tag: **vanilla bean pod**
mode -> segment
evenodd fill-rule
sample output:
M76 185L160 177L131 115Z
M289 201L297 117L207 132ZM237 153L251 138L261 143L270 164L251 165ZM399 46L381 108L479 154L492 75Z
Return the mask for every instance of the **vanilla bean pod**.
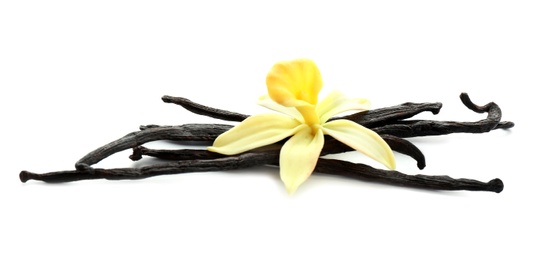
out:
M514 126L514 123L510 122L504 122L504 124L500 124L501 117L502 115L501 110L497 104L491 102L483 106L479 106L474 104L466 93L462 93L460 97L464 105L471 110L478 113L487 113L487 118L474 122L439 121L427 120L409 120L399 121L383 126L372 128L377 134L388 134L403 138L420 136L443 135L454 133L479 133L488 132L497 128L510 128Z
M88 169L89 166L95 164L114 153L138 146L147 142L159 140L190 141L213 141L217 136L231 128L229 125L213 124L186 124L181 126L159 127L153 127L145 130L133 132L117 140L107 144L91 152L79 160L75 165L76 169L81 170Z
M358 123L366 127L373 127L387 124L387 123L412 117L420 113L428 111L437 114L442 107L442 103L416 103L408 102L400 105L376 109L355 113L347 116L339 117L335 117L329 120L343 119L347 119ZM165 95L161 99L166 103L171 103L179 105L193 113L227 121L242 121L250 116L221 109L210 107L196 103L188 99L180 97L174 97ZM153 127L156 125L147 125L146 127Z
M70 171L62 171L39 174L26 171L22 171L19 176L20 180L23 182L30 180L38 180L53 183L95 179L123 180L128 179L141 179L161 175L195 172L202 172L228 170L252 167L252 166L263 165L267 162L273 162L279 159L279 154L265 152L263 153L245 153L237 155L220 158L204 160L185 160L141 167L139 168L124 168L104 169L100 168L78 169Z
M89 171L82 170L62 171L38 174L22 170L19 177L23 183L29 180L38 180L52 183L96 179L122 180L129 179L141 179L161 175L238 169L268 164L277 165L279 160L279 153L274 150L259 152L248 152L237 155L207 160L186 160L137 168L122 168L108 169L94 168ZM397 171L393 171L376 169L366 165L331 159L319 158L314 171L324 174L341 176L358 179L404 186L440 190L464 190L501 192L504 184L498 179L494 179L486 183L475 180L465 179L454 179L448 176L407 175Z
M360 124L368 128L371 128L386 125L390 123L405 119L410 118L423 112L430 112L435 115L439 113L442 107L442 103L416 103L408 102L400 105L364 111L341 117L336 117L329 120L343 119L347 119Z
M416 175L409 175L396 171L376 169L370 166L363 164L358 164L340 160L330 159L320 159L315 169L316 172L337 175L362 180L374 181L384 183L402 186L428 189L443 190L459 190L482 191L489 191L498 193L502 191L504 187L503 182L499 179L493 179L487 183L470 179L455 179L448 176L431 176L418 174Z
M214 159L224 157L223 155L205 150L182 149L178 150L160 149L151 149L143 146L133 147L133 152L129 159L136 161L142 159L142 156L150 156L156 158L175 161L176 160L209 159ZM423 154L415 145L408 141L394 136L386 135L381 136L393 150L411 157L417 161L417 165L419 169L423 169L425 166L425 158ZM352 148L337 140L329 137L327 137L321 153L321 156L346 152L354 151ZM281 148L281 144L276 144L263 147L251 151L263 151L267 150L279 153Z
M179 105L188 110L196 114L208 116L212 118L220 119L228 121L235 121L240 122L250 116L248 115L242 114L225 110L210 107L193 102L188 99L180 97L174 97L165 95L161 99L166 103L171 103Z
M160 159L172 161L187 160L203 160L216 159L226 157L226 155L221 154L208 151L209 150L187 149L172 150L166 149L151 149L143 146L133 147L133 153L129 157L131 160L136 161L140 160L144 156L148 156Z

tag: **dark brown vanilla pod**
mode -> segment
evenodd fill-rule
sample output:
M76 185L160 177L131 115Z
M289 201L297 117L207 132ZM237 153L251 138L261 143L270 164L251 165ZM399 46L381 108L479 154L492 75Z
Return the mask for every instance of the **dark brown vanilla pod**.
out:
M160 140L185 141L202 141L202 142L215 140L217 136L231 128L231 125L211 124L186 124L179 126L155 127L150 127L144 130L133 132L123 137L101 147L88 154L79 160L76 164L76 169L83 170L89 166L97 163L111 155L130 148L133 148L145 143Z
M166 126L150 125L142 126L140 131L133 132L91 152L79 160L75 165L75 170L54 172L39 174L26 171L22 171L19 176L22 182L30 180L38 180L46 182L63 182L93 179L139 179L166 174L176 174L190 172L230 170L261 165L277 165L279 160L279 151L284 141L240 154L228 156L204 150L158 150L146 148L143 144L160 140L182 141L188 144L196 142L211 143L221 134L234 126L219 124L185 124L177 126ZM415 159L420 170L425 167L425 158L421 151L413 144L402 138L406 137L440 135L454 133L481 133L499 129L508 129L515 125L511 122L501 122L501 108L492 102L484 106L475 105L464 92L460 97L466 107L477 113L487 113L487 118L476 122L437 121L431 120L405 120L415 115L427 111L437 114L443 105L439 103L406 103L396 106L360 112L342 118L354 121L377 132L393 150L410 156ZM403 186L443 190L477 190L499 192L503 189L503 181L495 179L487 183L468 179L454 179L447 176L407 175L397 171L379 170L365 165L336 160L320 158L315 169L318 172ZM133 149L132 160L139 160L144 156L151 156L171 161L167 163L134 168L99 169L91 166L111 155L129 148ZM195 113L229 121L241 121L247 118L247 115L201 105L184 98L164 96L163 101L177 104ZM354 150L346 145L332 138L327 137L321 155L340 153Z
M503 190L504 186L503 182L497 178L485 183L480 181L469 179L455 179L448 176L431 176L418 174L416 175L409 175L396 171L376 169L368 165L352 163L340 160L328 159L320 159L317 164L315 171L323 173L342 176L362 180L378 182L401 186L419 188L439 190L458 190L481 191L487 191L499 193Z
M90 171L79 170L54 172L39 174L23 171L19 174L21 181L36 180L52 183L97 179L120 180L127 180L142 179L161 175L224 170L239 169L263 165L277 165L279 154L276 150L252 152L247 152L239 155L216 158L217 155L206 153L202 150L188 150L186 151L155 151L156 157L168 159L171 153L171 159L188 158L180 161L135 168L127 168L105 169L95 168ZM337 175L356 179L417 188L440 190L456 190L489 191L498 193L503 190L503 182L497 178L486 183L468 179L456 179L446 176L408 175L397 171L381 170L362 164L356 164L344 161L319 158L315 171L325 174ZM149 149L141 149L148 154L154 152Z
M347 119L358 123L368 128L384 125L390 122L394 122L400 120L410 118L420 113L428 111L437 114L442 107L442 103L413 103L409 102L400 105L355 113L344 117L335 117L330 120ZM162 98L163 102L179 105L193 113L227 121L235 121L240 122L250 116L226 110L210 107L193 102L188 99L180 97L164 96ZM156 125L141 126L141 130L145 128L158 126Z
M330 120L343 119L348 119L369 128L373 128L389 124L404 119L410 118L423 112L430 112L435 115L439 113L442 107L442 103L416 103L409 102L399 105L390 107L382 108L355 113L354 114L342 117L333 118Z
M192 112L200 115L204 115L213 118L220 119L228 121L235 121L240 122L250 116L248 115L242 114L221 109L217 109L199 104L191 101L188 99L180 97L174 97L165 95L161 99L166 103L173 103L179 105L188 110Z
M502 114L501 110L497 104L491 102L483 106L479 106L474 104L466 93L462 93L460 96L461 100L466 107L475 112L480 113L487 113L487 118L479 121L473 122L441 121L425 120L408 120L392 122L390 123L392 124L371 128L376 132L380 134L388 134L403 138L420 136L443 135L454 133L481 133L488 132L495 129L506 129L514 127L514 123L510 122L503 122L500 125Z
M265 161L274 161L279 156L274 153L244 153L239 155L204 160L200 159L184 160L135 168L122 168L106 169L96 168L78 169L71 171L60 171L41 174L37 174L26 171L22 171L19 177L22 182L29 180L38 180L51 183L66 182L94 179L127 180L142 179L162 175L196 172L217 171L246 168L259 165L263 165Z
M178 160L201 159L212 159L224 157L224 155L204 150L196 150L182 149L178 150L160 149L151 149L143 146L133 147L133 152L129 159L136 161L142 159L143 155L165 160ZM392 136L384 135L383 138L390 146L393 150L411 157L417 162L417 166L422 170L425 166L425 158L421 151L413 144L406 140ZM353 151L353 149L338 141L331 138L327 138L322 151L321 156L332 154L345 153L343 152ZM282 145L277 145L271 145L261 149L252 150L255 152L268 150L279 154Z
M206 150L188 149L173 150L161 149L151 149L143 146L133 147L133 153L129 157L131 160L136 161L141 160L144 156L148 156L165 160L175 161L184 160L203 160L216 159L225 157L225 155L220 154L212 152Z

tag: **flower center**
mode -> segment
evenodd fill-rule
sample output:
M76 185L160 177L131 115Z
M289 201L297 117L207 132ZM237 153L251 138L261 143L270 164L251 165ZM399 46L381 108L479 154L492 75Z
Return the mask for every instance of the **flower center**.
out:
M304 119L306 124L307 124L313 128L313 125L319 125L320 123L320 121L315 109L315 106L300 106L295 108L297 108L297 109L302 115Z

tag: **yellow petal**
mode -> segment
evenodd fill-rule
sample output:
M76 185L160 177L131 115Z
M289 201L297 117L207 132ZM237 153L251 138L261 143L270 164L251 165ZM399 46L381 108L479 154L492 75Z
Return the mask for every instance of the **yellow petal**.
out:
M210 151L228 155L238 154L249 150L271 144L279 141L294 134L298 130L301 123L294 119L282 115L272 114L261 114L249 117L231 129L217 137L212 146L207 148Z
M279 112L294 118L298 120L303 123L304 119L301 114L296 108L292 107L286 107L279 104L273 101L268 95L264 95L259 98L258 103L260 105L267 108L277 112Z
M284 106L300 106L315 105L317 104L318 96L323 84L320 72L314 62L308 59L296 59L298 60L279 62L274 65L268 74L266 80L269 96L276 102Z
M390 169L395 169L395 159L391 149L388 145L378 134L371 130L349 120L340 119L322 124L324 133L329 135L336 139L379 162L383 164Z
M340 113L352 110L366 110L370 108L370 103L367 99L355 98L350 98L338 91L332 91L326 98L319 102L316 109L318 115L320 119L320 123L324 123L331 118L331 117Z
M300 130L283 145L280 154L280 176L285 185L288 192L292 193L310 176L314 169L324 144L324 137L321 129L318 129L314 135L308 125Z

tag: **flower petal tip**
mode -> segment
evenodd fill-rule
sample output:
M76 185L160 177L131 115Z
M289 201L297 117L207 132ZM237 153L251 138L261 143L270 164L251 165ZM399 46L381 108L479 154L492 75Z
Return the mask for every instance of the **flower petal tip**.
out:
M385 166L391 170L395 170L396 168L396 162L393 156L392 158L391 158L386 162Z
M293 195L295 193L299 186L299 184L293 183L290 184L286 183L285 182L285 187L287 192L289 195Z
M381 162L384 165L390 170L395 170L396 168L396 162L394 154L391 148L387 144L386 149L386 154L383 158Z
M383 149L386 154L382 154L382 156L375 157L374 159L386 167L390 170L395 170L396 168L396 162L395 157L392 151L388 145L387 146L383 146Z
M206 148L209 152L221 153L221 150L216 147L212 146L210 146Z

